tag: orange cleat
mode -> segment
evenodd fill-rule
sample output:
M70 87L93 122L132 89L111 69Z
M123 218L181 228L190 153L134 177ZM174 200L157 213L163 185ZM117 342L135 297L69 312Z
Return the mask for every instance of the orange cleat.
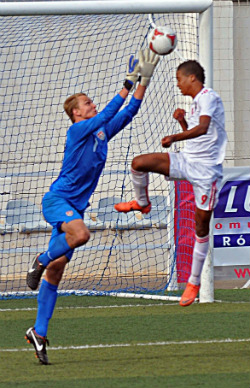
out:
M122 202L115 205L114 206L115 209L119 212L127 213L131 211L139 211L144 214L146 214L150 212L151 210L151 203L145 206L140 206L137 202L136 200L133 200L129 202Z
M184 293L183 293L179 304L184 307L187 306L191 305L195 300L198 294L200 287L199 285L194 285L190 283L187 283Z

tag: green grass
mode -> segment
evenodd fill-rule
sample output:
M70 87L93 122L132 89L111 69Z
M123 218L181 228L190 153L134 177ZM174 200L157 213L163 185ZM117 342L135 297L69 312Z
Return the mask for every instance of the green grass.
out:
M195 304L183 309L179 305L147 300L124 299L108 297L60 297L52 320L50 324L48 335L52 349L48 348L48 354L52 365L44 366L39 364L23 337L25 332L34 322L36 311L27 309L36 307L36 299L0 300L0 309L13 309L9 311L0 311L0 388L40 388L44 387L57 388L141 388L189 387L230 388L250 388L250 342L226 342L229 338L233 340L250 338L250 290L216 290L215 299L224 301L211 304ZM68 349L69 346L86 346L81 349ZM4 349L16 349L20 351L1 351ZM160 342L166 343L154 345Z

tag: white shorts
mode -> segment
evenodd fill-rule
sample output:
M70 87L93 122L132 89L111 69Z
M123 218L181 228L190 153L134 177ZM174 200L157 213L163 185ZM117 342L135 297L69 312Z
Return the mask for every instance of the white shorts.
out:
M185 157L182 152L177 153L173 152L169 152L170 164L169 173L169 177L166 177L166 180L187 180L192 184L197 208L204 210L213 210L218 202L219 194L221 187L222 178L223 174L222 165L210 166L204 165L199 162L194 162L188 161Z

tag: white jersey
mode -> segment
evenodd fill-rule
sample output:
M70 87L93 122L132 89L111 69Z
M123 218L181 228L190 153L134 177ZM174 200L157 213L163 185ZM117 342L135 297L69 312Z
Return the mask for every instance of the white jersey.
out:
M192 103L187 121L188 129L189 130L198 125L200 120L200 116L210 116L211 118L210 124L207 133L195 138L186 140L186 144L183 153L188 160L200 162L206 165L215 165L222 164L225 156L227 137L225 130L225 126L224 109L222 101L218 94L213 90L209 88L203 88L195 97Z

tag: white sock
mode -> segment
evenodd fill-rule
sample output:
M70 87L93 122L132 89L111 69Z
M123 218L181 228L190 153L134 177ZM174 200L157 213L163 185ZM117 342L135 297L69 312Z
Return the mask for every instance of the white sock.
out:
M195 285L200 285L200 279L203 266L205 260L209 249L209 234L208 236L202 237L195 236L195 243L193 252L193 256L191 274L189 278L189 282Z
M132 178L132 182L134 187L135 193L135 198L139 205L142 206L147 206L150 202L148 195L148 185L149 181L148 177L148 173L144 172L138 172L131 168Z

